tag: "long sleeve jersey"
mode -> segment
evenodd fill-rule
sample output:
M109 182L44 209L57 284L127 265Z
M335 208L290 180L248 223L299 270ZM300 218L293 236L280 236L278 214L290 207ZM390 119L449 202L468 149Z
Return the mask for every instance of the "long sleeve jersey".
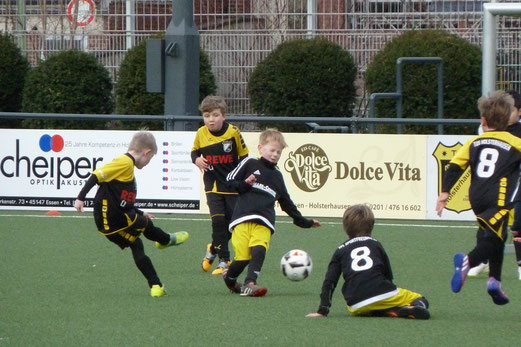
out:
M392 281L393 277L390 263L387 255L382 245L377 240L367 236L350 239L341 244L334 253L328 267L322 287L318 312L324 315L328 315L331 304L333 294L341 274L345 281L342 287L342 293L348 306L352 309L358 309L368 305L391 297L398 294L398 290Z
M240 160L248 155L248 150L243 138L238 128L225 122L221 130L213 134L205 125L197 130L191 154L193 164L197 158L201 156L207 160L210 168L203 174L203 179L205 192L220 193L236 193L231 190L226 183L226 177L237 165Z
M231 232L235 225L245 222L255 222L264 225L270 229L273 234L275 231L275 201L278 201L283 211L293 218L294 224L303 228L310 228L313 224L313 220L303 217L290 197L285 185L282 174L275 165L262 157L258 159L249 157L242 160L236 168L228 174L227 179L232 187L240 192L229 227ZM256 177L256 182L251 186L243 181L253 173Z

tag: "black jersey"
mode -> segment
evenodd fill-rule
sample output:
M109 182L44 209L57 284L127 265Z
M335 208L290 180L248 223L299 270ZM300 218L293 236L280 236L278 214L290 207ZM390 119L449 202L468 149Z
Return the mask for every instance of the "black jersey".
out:
M383 247L378 240L368 237L358 237L346 241L338 247L331 259L322 287L321 296L321 300L318 312L327 316L331 305L332 297L340 276L342 274L345 282L342 287L342 292L348 306L353 310L361 308L378 301L386 299L398 294L398 290L392 281L393 277L389 259Z
M267 226L273 234L275 230L275 201L278 201L283 211L293 218L294 224L304 228L310 228L314 221L303 217L291 199L285 185L282 174L275 165L262 157L258 159L249 157L242 160L236 168L227 177L231 187L239 191L239 196L236 203L229 229L232 230L235 225L245 222L254 222ZM256 177L256 182L251 186L243 181L253 173Z
M203 179L205 188L205 192L222 193L235 193L226 184L226 175L236 167L240 159L248 155L248 150L243 138L238 128L228 123L224 122L222 128L219 132L213 133L205 126L198 128L191 153L192 163L201 156L207 160L210 168L203 174Z
M111 234L117 231L125 229L131 226L135 223L138 214L143 214L135 206L137 192L137 188L134 173L134 168L135 160L131 154L127 153L116 158L112 161L95 170L87 181L77 198L83 201L89 190L97 183L99 186L94 199L94 218L99 231L105 234Z
M508 132L517 137L520 137L521 139L521 123L519 122L517 122L513 124L508 126L506 130Z
M521 159L521 139L505 131L489 131L467 141L458 151L450 162L450 166L445 175L442 190L448 192L459 176L458 172L470 165L471 175L471 182L469 190L469 200L474 213L478 215L494 206L500 209L508 209L513 202L520 200L519 178Z

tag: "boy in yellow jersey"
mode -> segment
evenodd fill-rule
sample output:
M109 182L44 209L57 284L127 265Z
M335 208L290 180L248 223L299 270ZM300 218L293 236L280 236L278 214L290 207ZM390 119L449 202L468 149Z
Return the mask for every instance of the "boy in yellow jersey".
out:
M484 132L480 135L467 141L458 151L450 162L442 183L442 191L437 200L436 210L440 216L447 203L450 190L466 167L470 165L471 175L471 181L469 189L469 200L473 211L477 217L478 227L483 230L483 237L479 239L473 250L467 254L463 253L455 253L454 258L454 272L451 282L452 291L458 294L464 283L469 269L489 260L489 278L487 284L487 290L494 303L498 305L508 304L509 300L502 288L501 281L501 276L504 250L508 226L509 212L513 207L513 203L520 200L519 171L521 160L521 139L506 131L514 104L513 97L502 91L492 93L489 97L482 96L478 101L478 106L481 116L481 124Z
M220 275L230 264L229 240L230 236L228 228L237 198L237 192L227 184L226 177L237 165L239 161L248 156L248 150L238 128L226 122L226 104L223 98L219 96L207 96L201 103L199 108L202 114L205 125L198 129L191 154L192 161L203 173L204 186L212 224L212 242L206 246L206 253L202 261L202 268L205 272L209 271L216 257L219 256L219 265L211 274Z
M146 238L156 242L156 247L162 249L167 247L182 244L189 236L185 231L169 234L152 224L153 215L143 212L134 206L137 191L134 173L134 166L140 170L148 164L157 151L156 141L152 133L145 131L140 131L133 136L127 152L93 172L80 192L74 205L77 211L84 212L84 202L87 194L97 183L99 187L94 200L94 219L99 232L122 249L130 247L135 264L147 280L150 287L152 297L159 297L166 294L164 287L158 276L150 259L144 252L144 246L140 237L142 233Z

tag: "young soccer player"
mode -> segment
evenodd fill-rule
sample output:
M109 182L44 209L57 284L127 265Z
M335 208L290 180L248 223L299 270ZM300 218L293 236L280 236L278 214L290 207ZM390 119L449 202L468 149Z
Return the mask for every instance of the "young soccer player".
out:
M521 201L519 201L514 203L514 210L513 223L511 227L511 233L513 237L513 243L515 251L518 268L518 277L521 281L521 238L518 236L521 236ZM508 90L507 92L514 100L514 107L510 116L509 125L506 130L508 132L521 139L521 124L520 120L521 112L521 96L516 90ZM468 276L476 276L483 272L488 272L489 268L488 261L471 268L468 273ZM478 243L483 237L483 229L478 228L476 235L477 241Z
M328 315L331 306L333 294L341 274L345 282L342 288L342 292L347 304L347 309L355 315L374 316L382 316L421 319L429 319L428 302L421 294L397 287L392 281L393 277L389 259L381 243L371 236L375 220L373 213L368 206L360 204L351 206L343 214L343 227L349 238L336 249L329 264L322 287L320 304L317 312L309 314L305 317L324 317Z
M307 219L302 216L288 194L282 175L276 166L283 150L287 145L282 134L274 129L267 129L261 133L258 148L261 157L259 159L251 158L244 159L227 177L233 187L239 191L239 197L233 213L230 229L232 233L232 243L235 253L234 259L228 270L222 273L225 283L230 290L243 296L263 296L267 293L267 289L257 285L257 279L260 273L270 241L271 236L275 231L275 201L279 202L282 209L291 217L296 225L303 228L317 227L321 225L317 220ZM249 264L248 271L243 285L236 281L238 277Z
M229 223L233 212L238 193L228 186L226 182L226 175L235 168L240 160L248 156L248 150L238 128L226 122L226 102L221 96L207 96L201 103L199 109L202 114L205 125L198 129L191 153L192 162L203 172L204 187L212 224L212 242L206 246L206 253L202 261L202 268L205 272L209 271L217 255L219 256L219 264L212 274L220 275L224 269L228 267L230 262L230 254L228 245L230 236L228 230Z
M77 211L83 212L86 195L97 183L99 187L94 198L94 219L99 232L122 249L129 247L136 265L147 280L150 287L152 297L159 297L165 295L166 291L163 284L160 280L149 257L145 254L143 243L140 237L142 233L146 238L156 242L156 247L161 249L171 246L182 244L190 236L185 231L169 234L154 225L151 220L154 216L140 210L134 206L137 191L134 173L134 167L141 169L148 164L157 151L156 141L152 133L145 131L140 131L133 136L127 152L110 162L95 170L91 175L80 192L74 205Z
M471 181L469 191L469 199L472 209L476 215L479 228L483 230L483 236L469 254L459 253L454 255L454 272L451 282L452 291L457 293L461 290L470 268L488 260L490 270L487 285L487 290L494 303L498 305L508 304L509 300L502 288L501 277L504 249L507 234L509 213L514 201L519 201L519 170L521 162L521 139L505 131L508 125L511 112L514 106L513 98L505 92L497 91L487 97L483 96L478 101L478 107L480 112L483 134L469 140L458 151L450 162L442 183L442 191L437 200L436 210L440 216L446 205L450 189L456 182L463 170L469 165L471 172Z

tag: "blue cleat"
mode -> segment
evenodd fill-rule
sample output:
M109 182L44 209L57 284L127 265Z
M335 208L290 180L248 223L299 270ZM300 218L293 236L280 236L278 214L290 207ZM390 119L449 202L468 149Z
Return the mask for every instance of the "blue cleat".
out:
M494 277L489 277L489 279L487 283L487 290L488 294L492 297L493 301L496 305L503 305L509 303L509 300L502 288L501 282L496 280Z
M453 276L451 282L451 286L453 293L459 293L463 285L467 276L469 269L468 256L463 253L456 253L454 256L454 267L455 267Z

